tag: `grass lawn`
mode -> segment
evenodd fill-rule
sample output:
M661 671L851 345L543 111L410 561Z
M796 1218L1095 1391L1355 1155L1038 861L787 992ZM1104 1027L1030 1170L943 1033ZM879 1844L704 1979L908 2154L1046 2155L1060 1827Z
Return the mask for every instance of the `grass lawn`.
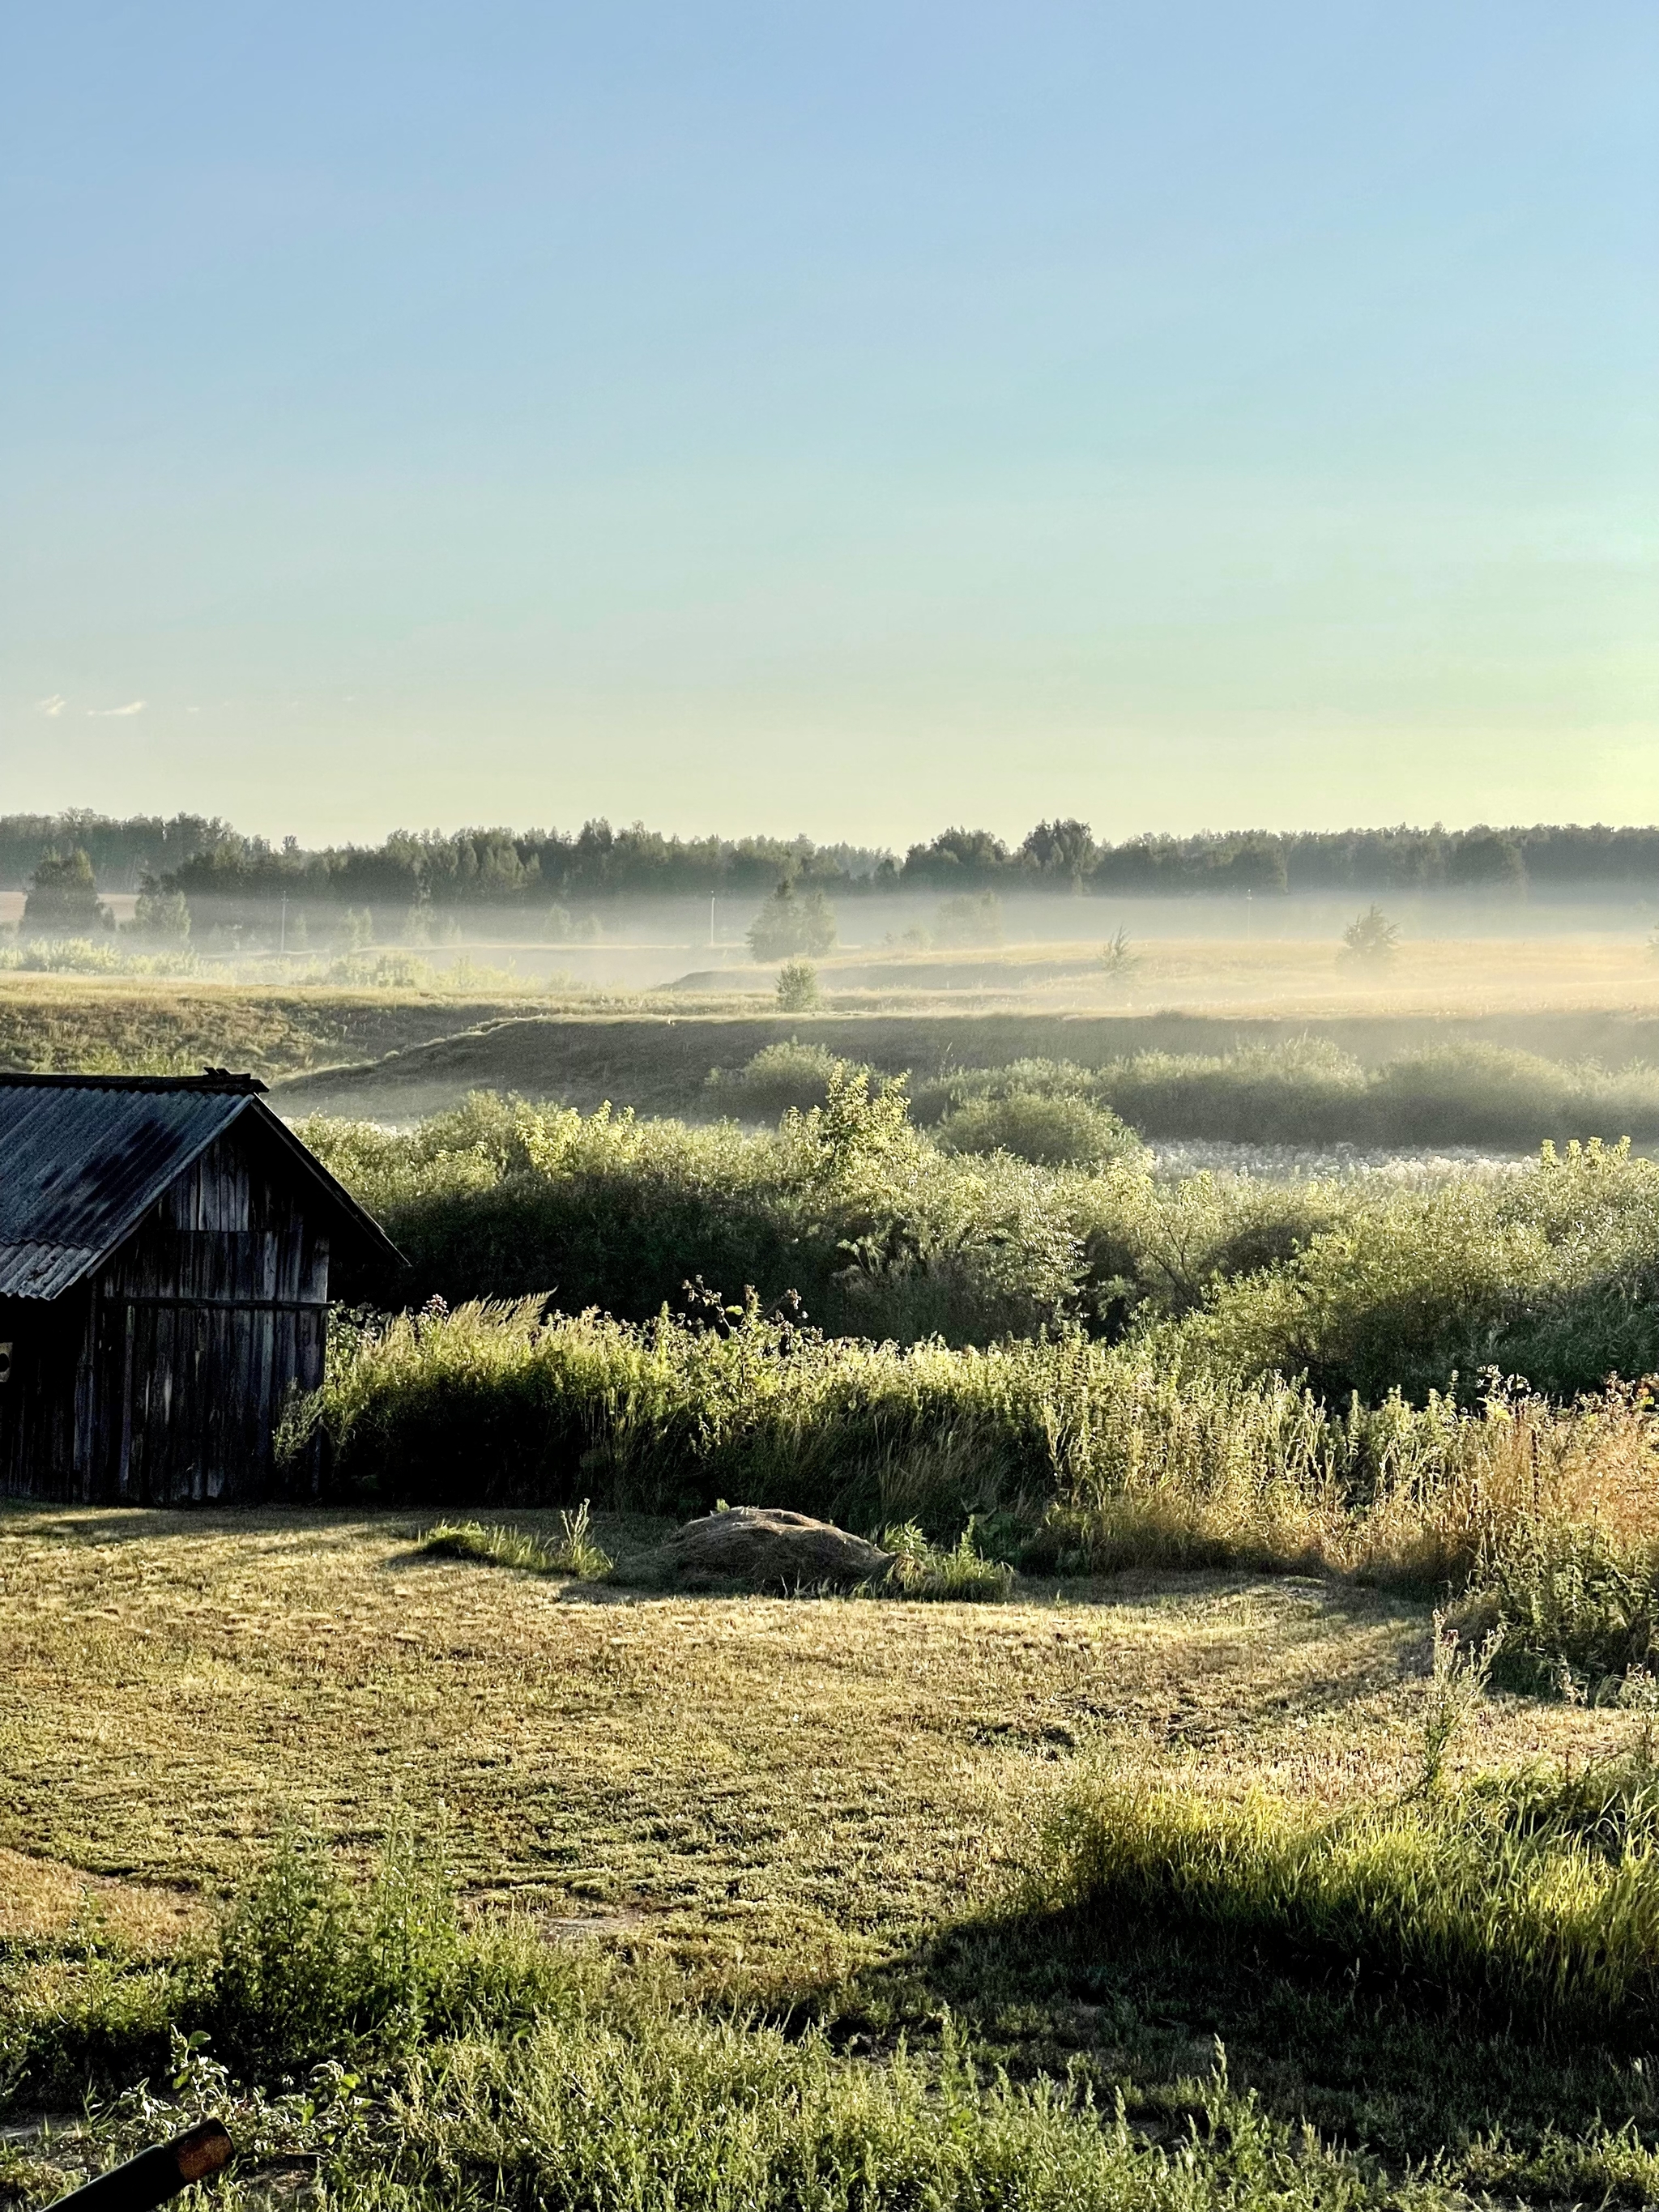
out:
M447 1824L457 1871L477 1897L604 1923L690 1963L835 1972L897 1951L1006 1882L1023 1827L1061 1769L1094 1751L1198 1765L1216 1780L1270 1770L1291 1789L1334 1794L1405 1756L1426 1640L1421 1613L1384 1600L1231 1577L1048 1587L1009 1606L661 1597L417 1555L416 1518L298 1512L216 1516L9 1508L0 1514L0 1677L9 1686L0 1737L0 1844L21 1856L6 1910L35 1925L72 1907L72 1869L115 1882L106 1909L153 1917L149 1886L203 1894L232 1883L249 1848L291 1814L366 1856L398 1799ZM624 1559L654 1525L599 1520L599 1540ZM556 1534L556 1516L518 1512L514 1524Z
M1581 2053L1569 2064L1467 2023L1452 2039L1388 1996L1285 1978L1164 1929L1085 1929L1006 1909L1056 1795L1092 1767L1240 1797L1255 1790L1331 1808L1404 1791L1419 1755L1431 1630L1423 1608L1312 1581L1212 1575L1022 1586L1015 1602L979 1605L653 1595L417 1554L414 1517L316 1511L185 1516L9 1506L0 1519L0 1946L52 1946L93 1915L133 1954L162 1955L190 1941L286 1819L316 1827L345 1856L366 1863L400 1802L447 1850L473 1916L514 1906L548 1938L666 1972L693 2002L823 2021L843 2051L890 2051L899 2032L926 2043L948 2010L1018 2075L1085 2058L1144 2114L1183 2111L1221 2036L1234 2074L1278 2114L1421 2157L1450 2134L1659 2116L1644 2075ZM1631 1716L1496 1697L1483 1703L1455 1755L1465 1768L1607 1753L1630 1740ZM623 1566L659 1526L599 1518L594 1533ZM557 1516L516 1513L513 1522L556 1540Z

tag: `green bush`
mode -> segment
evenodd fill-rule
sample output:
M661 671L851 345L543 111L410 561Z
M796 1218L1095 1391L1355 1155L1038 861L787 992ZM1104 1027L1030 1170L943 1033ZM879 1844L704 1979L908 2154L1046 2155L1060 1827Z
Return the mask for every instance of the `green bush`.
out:
M827 1103L830 1078L850 1065L825 1047L802 1043L794 1036L759 1050L741 1069L712 1069L706 1084L715 1104L746 1119L776 1120L787 1111L808 1112ZM873 1072L861 1066L855 1071L871 1082Z
M1036 1164L1097 1166L1138 1150L1138 1142L1114 1115L1079 1097L1023 1091L968 1102L946 1115L938 1127L938 1140L949 1152L983 1153L1001 1150Z
M1012 1595L1015 1577L1010 1565L984 1558L975 1546L974 1521L971 1516L953 1548L934 1545L914 1521L884 1529L878 1539L882 1549L894 1554L894 1561L880 1587L882 1594L908 1598L1000 1601Z
M410 1263L403 1277L345 1278L343 1292L385 1303L542 1291L571 1310L592 1305L636 1320L676 1303L692 1274L735 1294L751 1285L768 1305L794 1291L825 1327L915 1339L938 1333L957 1341L1032 1329L1059 1316L1074 1298L1084 1267L1061 1188L1012 1158L952 1159L912 1127L901 1085L871 1087L862 1071L836 1064L821 1107L788 1115L776 1135L746 1136L732 1123L694 1128L601 1111L590 1116L480 1096L407 1133L316 1120L301 1126L306 1141L382 1221Z
M785 963L780 970L775 989L777 1005L781 1012L802 1012L817 1006L821 1003L817 969L811 962L799 959Z
M244 2080L270 2081L330 2062L348 2066L410 2055L431 2039L477 2030L518 2033L560 2001L571 1979L566 1961L510 1923L471 1930L461 1923L451 1881L437 1858L417 1846L411 1820L393 1822L367 1881L350 1881L316 1835L294 1829L284 1832L234 1898L210 1942L165 1966L133 1963L100 1946L30 1960L15 1975L0 1950L0 2097L80 2098L91 2081L160 2075L173 2049L204 2046Z
M1358 1198L1272 1270L1213 1284L1206 1313L1188 1326L1205 1355L1249 1373L1304 1373L1319 1393L1334 1400L1354 1391L1370 1401L1395 1387L1418 1396L1494 1367L1565 1397L1600 1386L1611 1373L1636 1377L1659 1367L1659 1166L1594 1143L1559 1155L1547 1146L1536 1168L1503 1180L1467 1178L1431 1190Z

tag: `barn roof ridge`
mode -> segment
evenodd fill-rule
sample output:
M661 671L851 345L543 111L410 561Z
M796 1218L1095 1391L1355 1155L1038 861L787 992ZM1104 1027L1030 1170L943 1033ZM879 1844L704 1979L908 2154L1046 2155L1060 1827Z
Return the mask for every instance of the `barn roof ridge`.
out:
M373 1247L395 1260L399 1255L378 1223L264 1102L258 1080L211 1070L201 1078L32 1079L0 1073L0 1296L52 1299L80 1281L124 1242L165 1189L234 1123L250 1118L331 1208Z
M173 1076L0 1070L0 1085L160 1093L200 1093L252 1096L265 1095L269 1087L254 1074L206 1066L198 1076Z

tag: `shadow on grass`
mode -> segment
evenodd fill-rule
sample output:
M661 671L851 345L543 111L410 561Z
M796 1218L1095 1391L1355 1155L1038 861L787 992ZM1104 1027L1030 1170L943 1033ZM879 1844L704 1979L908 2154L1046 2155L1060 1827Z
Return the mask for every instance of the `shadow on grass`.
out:
M841 2048L857 2053L935 2036L946 2013L1015 2077L1085 2066L1107 2103L1120 2091L1136 2124L1155 2135L1180 2130L1200 2110L1197 2089L1223 2047L1233 2087L1254 2091L1271 2114L1394 2165L1420 2161L1492 2137L1533 2154L1558 2136L1632 2125L1647 2142L1659 2137L1659 2021L1636 2045L1545 2039L1474 2006L1364 1978L1355 1966L1327 1972L1260 1947L1221 1942L1212 1927L1074 1911L1011 1912L963 1923L842 1989L802 2005L795 2017L817 2019Z

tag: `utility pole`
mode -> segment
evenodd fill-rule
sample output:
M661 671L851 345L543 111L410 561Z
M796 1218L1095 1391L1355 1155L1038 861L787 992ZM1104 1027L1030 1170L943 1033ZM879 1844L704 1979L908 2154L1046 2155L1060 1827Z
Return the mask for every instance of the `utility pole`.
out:
M289 895L285 891L282 894L279 930L279 955L285 956L286 944L286 916L289 902Z
M711 950L715 946L715 922L716 895L710 894L709 945Z

